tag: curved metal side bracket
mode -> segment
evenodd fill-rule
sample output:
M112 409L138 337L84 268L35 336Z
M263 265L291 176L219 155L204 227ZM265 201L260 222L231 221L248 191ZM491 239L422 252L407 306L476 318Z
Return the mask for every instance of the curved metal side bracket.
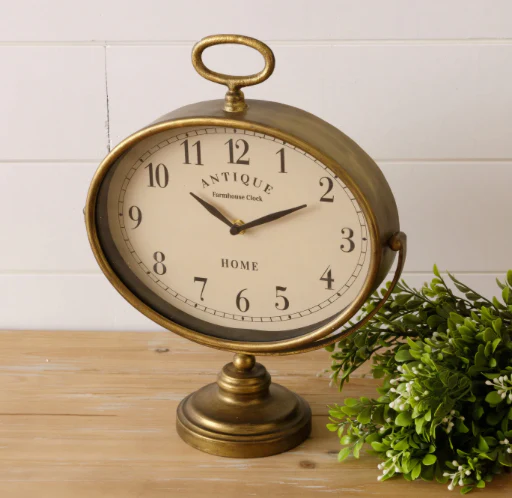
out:
M289 354L307 352L331 345L356 332L367 324L379 311L385 304L395 288L401 276L405 263L407 248L407 238L405 233L401 232L397 232L391 236L388 242L388 246L394 251L399 251L397 266L393 279L388 289L382 298L373 310L357 323L335 334L315 342L307 347L294 350L288 350L278 354Z

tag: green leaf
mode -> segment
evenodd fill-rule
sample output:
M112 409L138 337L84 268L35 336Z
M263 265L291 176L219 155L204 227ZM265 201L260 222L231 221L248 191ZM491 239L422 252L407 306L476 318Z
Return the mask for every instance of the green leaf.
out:
M374 450L378 452L386 452L389 448L389 446L388 446L376 441L372 442L371 441L371 445Z
M332 432L336 432L338 429L338 425L336 424L327 424L326 426L329 431Z
M507 281L508 285L512 287L512 270L508 270L507 275Z
M360 452L361 449L364 443L364 441L365 440L361 439L355 445L353 449L353 456L357 459L359 458Z
M469 485L461 488L460 493L462 494L466 494L473 490L473 486Z
M340 439L340 444L342 445L346 445L350 444L355 441L356 438L353 436L347 434Z
M485 401L492 405L496 405L500 403L502 400L501 396L499 395L497 391L490 391L485 398Z
M420 476L421 472L421 464L418 463L412 470L411 473L411 478L414 480L418 478Z
M369 406L362 410L357 417L357 421L361 424L366 424L370 423L371 419L371 407Z
M485 488L485 481L481 480L477 483L476 487L482 489L480 488Z
M449 314L449 317L454 323L459 324L463 324L464 322L464 318L458 314L453 312Z
M338 462L341 462L345 460L350 454L350 448L348 447L344 447L338 454L338 458L337 456Z
M344 400L344 404L349 407L353 407L358 404L359 404L359 400L358 400L354 398L347 398Z
M411 425L413 421L411 414L408 412L402 412L398 414L398 415L395 419L395 424L399 426L404 427Z
M485 439L480 435L478 439L478 449L483 452L487 452L489 449L489 447Z
M503 299L506 304L510 304L510 289L509 287L505 287L502 291L502 297Z
M438 278L442 278L441 277L440 273L436 264L434 264L433 267L433 271L434 275L438 277Z
M401 451L407 449L409 446L407 439L402 439L402 440L395 444L393 447L394 450Z
M432 454L429 454L425 455L422 461L422 464L425 465L433 465L437 460L437 459L436 455Z
M410 353L408 349L400 349L395 355L395 360L398 362L404 362L412 360L413 358Z

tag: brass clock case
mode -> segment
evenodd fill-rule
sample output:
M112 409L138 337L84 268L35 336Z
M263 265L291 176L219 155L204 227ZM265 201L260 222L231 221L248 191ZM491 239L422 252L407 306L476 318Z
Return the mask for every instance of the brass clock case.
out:
M209 453L235 457L251 457L271 455L292 448L308 437L311 427L311 410L301 397L281 386L270 383L270 377L263 366L255 362L253 354L268 355L301 353L328 345L355 331L369 321L386 301L398 281L405 262L406 238L399 230L398 212L391 189L377 165L355 142L333 126L306 111L280 103L257 100L245 100L241 87L259 83L271 75L275 63L272 51L260 41L238 35L216 35L202 40L193 48L192 61L198 72L206 78L229 87L225 99L200 102L177 109L125 139L110 152L97 169L90 186L85 211L86 227L92 250L101 269L111 283L128 302L154 322L183 337L204 345L236 353L233 362L225 366L216 383L206 386L183 400L177 412L177 429L182 438L191 445ZM276 341L258 342L257 338L247 337L243 340L228 340L186 327L159 312L141 298L123 282L102 245L98 227L107 215L104 207L98 208L99 193L109 173L123 155L142 140L165 131L198 126L234 128L270 136L296 147L331 170L352 192L366 219L371 245L369 270L362 288L354 301L330 321L303 333L299 330L297 336ZM201 56L206 47L224 43L240 43L259 50L265 61L265 68L259 73L248 76L229 76L209 70L202 61ZM393 281L375 309L359 322L347 328L341 329L359 310L388 274L397 252L399 257Z

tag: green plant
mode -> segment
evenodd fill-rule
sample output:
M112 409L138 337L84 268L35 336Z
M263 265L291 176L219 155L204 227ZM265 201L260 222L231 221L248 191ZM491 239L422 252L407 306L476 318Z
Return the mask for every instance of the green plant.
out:
M345 399L344 404L331 406L328 429L337 432L343 447L338 457L341 462L351 454L357 458L364 443L371 443L372 451L382 458L380 480L386 480L398 474L411 481L420 478L447 483L450 490L459 485L464 495L475 487L482 488L497 474L512 466L512 297L512 271L508 272L505 284L497 280L502 292L502 302L495 298L488 300L450 275L461 296L453 293L434 265L435 278L419 290L411 288L404 282L399 283L388 302L365 327L328 349L332 358L332 379L341 389L356 369L372 357L372 376L383 380L378 398ZM378 293L369 299L362 312L367 313L374 309L379 297Z

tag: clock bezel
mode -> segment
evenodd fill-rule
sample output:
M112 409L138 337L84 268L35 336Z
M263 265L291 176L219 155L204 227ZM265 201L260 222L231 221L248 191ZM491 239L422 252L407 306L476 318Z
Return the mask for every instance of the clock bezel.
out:
M306 349L310 350L316 341L325 338L336 331L353 317L376 287L380 284L382 256L385 249L382 243L383 234L379 231L374 211L369 204L368 200L352 177L338 162L311 143L305 141L286 130L290 117L286 115L281 129L249 118L249 113L227 113L223 116L204 115L171 119L164 117L162 121L153 124L129 136L116 146L100 164L92 180L88 195L85 212L87 232L94 255L101 269L112 285L132 306L159 325L181 336L207 346L239 353L264 355L285 353L288 351L299 352ZM312 331L293 338L268 342L236 341L210 336L179 324L160 314L134 294L122 281L111 265L100 243L96 223L96 210L98 193L102 183L110 169L123 154L136 144L149 137L165 131L188 127L201 127L203 126L238 128L272 136L301 149L327 167L345 183L358 202L366 218L371 245L369 270L363 286L354 300L340 313L334 319ZM305 111L280 104L268 102L274 106L287 108L288 113L295 111L303 118ZM309 133L322 133L320 128L312 128ZM210 101L199 104L211 104L219 101ZM251 101L255 103L264 103L260 101Z

